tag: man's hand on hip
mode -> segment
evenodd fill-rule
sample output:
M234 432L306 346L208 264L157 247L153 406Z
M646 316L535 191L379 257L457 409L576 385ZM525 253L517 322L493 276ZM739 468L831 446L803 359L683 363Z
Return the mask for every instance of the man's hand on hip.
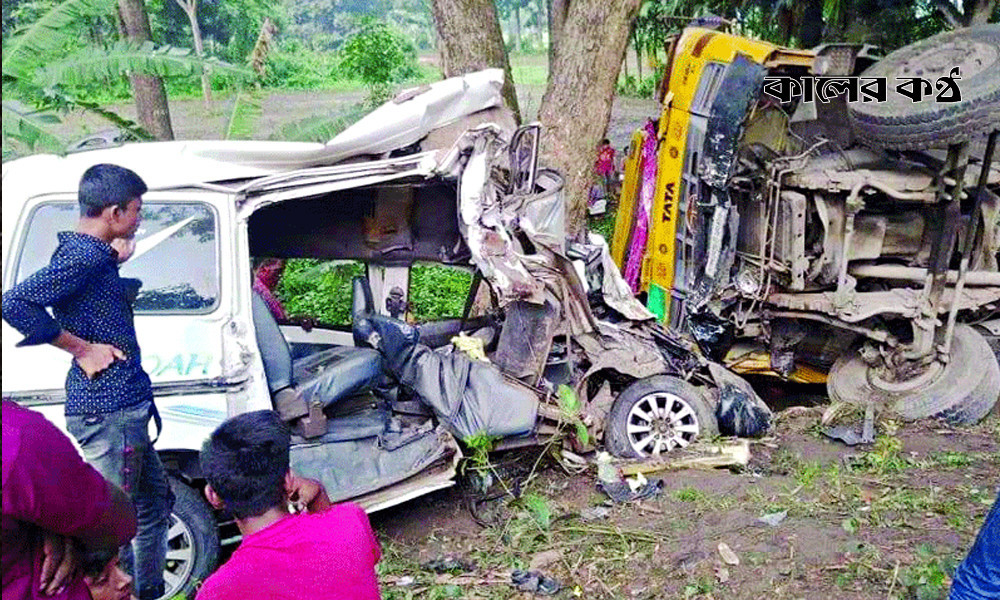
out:
M110 366L117 360L126 360L126 355L121 350L109 344L93 343L88 343L85 348L79 355L75 355L76 362L86 374L88 378L92 379Z

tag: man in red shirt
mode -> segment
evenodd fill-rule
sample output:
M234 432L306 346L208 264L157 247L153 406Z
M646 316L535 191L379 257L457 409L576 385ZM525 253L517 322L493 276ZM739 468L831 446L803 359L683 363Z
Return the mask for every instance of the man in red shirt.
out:
M379 600L375 566L382 555L364 510L353 504L333 505L320 482L300 477L289 471L290 432L274 411L258 411L237 416L220 425L203 446L200 458L202 471L207 481L206 496L215 507L231 511L243 536L241 545L224 565L204 582L197 595L197 600L245 600L249 598L339 600Z
M107 482L95 469L84 462L68 438L40 414L7 401L2 401L2 523L2 596L4 600L17 599L56 598L60 600L91 600L83 574L77 570L78 563L74 558L76 545L113 554L136 534L136 517L132 504L121 490Z

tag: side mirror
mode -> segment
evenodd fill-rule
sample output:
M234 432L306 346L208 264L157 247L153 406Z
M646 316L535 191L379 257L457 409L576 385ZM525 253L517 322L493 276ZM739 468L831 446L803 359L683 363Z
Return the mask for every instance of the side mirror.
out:
M512 137L509 147L509 158L511 173L510 193L523 195L530 194L534 192L536 178L541 127L539 123L533 123L518 128Z

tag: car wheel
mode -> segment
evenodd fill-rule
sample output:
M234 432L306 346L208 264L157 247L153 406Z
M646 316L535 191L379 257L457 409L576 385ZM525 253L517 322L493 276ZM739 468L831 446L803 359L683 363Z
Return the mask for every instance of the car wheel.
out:
M1000 397L1000 365L992 349L983 336L970 326L958 324L955 329L948 363L937 363L928 371L905 382L885 383L865 364L858 352L851 352L840 357L829 372L827 384L831 400L842 402L874 401L883 402L906 421L932 417L941 417L955 424L969 424L977 422L988 414Z
M983 25L939 34L897 50L870 67L862 74L863 78L887 78L886 102L853 102L849 104L849 113L855 134L869 145L890 149L917 150L977 139L992 130L1000 120L1000 79L995 76L1000 67L1000 25ZM957 82L962 98L956 102L938 102L937 78L949 76L952 68L958 66L962 77ZM897 79L922 78L931 82L932 89L918 103L895 91L896 86L903 83Z
M212 509L196 490L171 476L170 483L175 499L168 532L167 562L164 572L165 590L164 599L173 599L177 597L193 598L196 586L215 570L219 552L219 540L217 526Z
M718 428L713 410L702 392L697 388L679 378L663 375L658 375L636 381L621 392L613 404L605 428L605 446L610 453L618 457L635 458L660 455L673 449L686 447L698 437L710 437L717 434Z

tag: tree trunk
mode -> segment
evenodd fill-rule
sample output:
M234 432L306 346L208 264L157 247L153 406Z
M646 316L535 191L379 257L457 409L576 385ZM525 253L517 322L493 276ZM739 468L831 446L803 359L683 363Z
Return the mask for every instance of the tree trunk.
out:
M997 7L998 0L965 0L964 6L965 22L966 26L973 26L984 25L988 23L991 16Z
M165 89L161 77L135 73L129 76L136 104L139 124L158 140L170 140L174 139ZM151 41L151 32L144 0L119 0L120 23L124 37L135 43L140 44Z
M520 112L508 57L504 44L498 16L493 0L432 0L431 9L439 40L438 46L442 62L442 70L446 78L488 68L502 68L506 74L502 92L506 104L513 111L517 122L521 121Z
M535 20L537 28L539 48L546 48L546 35L549 21L548 12L548 0L538 0L537 15Z
M516 52L520 52L522 48L522 34L520 12L520 8L516 3L514 7L515 28L514 51Z
M586 205L589 188L592 181L596 147L606 132L610 117L616 82L627 48L631 26L642 0L571 0L550 69L547 89L542 99L538 117L543 126L543 157L545 164L559 170L565 178L565 194L567 205L567 229L570 236L577 236L585 229Z
M642 60L642 53L640 47L637 42L634 49L635 53L637 65L637 85L641 82L643 77Z
M570 0L550 0L549 13L549 63L550 73L555 60L555 53L558 46L562 31L565 26Z
M204 58L204 54L203 41L197 17L197 0L175 0L188 17L192 33L193 42L195 53L199 58ZM201 78L202 82L203 98L206 106L212 101L211 92L210 77L207 71L203 70Z

